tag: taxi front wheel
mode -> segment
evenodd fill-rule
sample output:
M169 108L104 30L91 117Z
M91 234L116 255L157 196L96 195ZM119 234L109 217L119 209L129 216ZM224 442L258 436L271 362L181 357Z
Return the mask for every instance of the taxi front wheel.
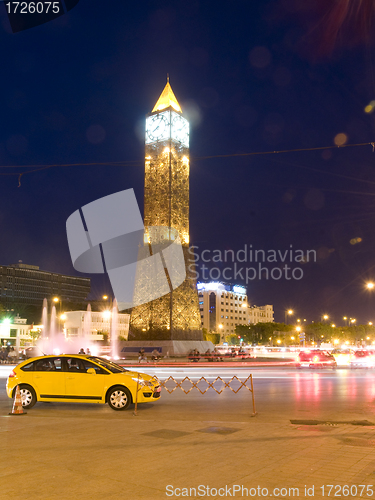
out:
M108 403L110 407L114 410L120 411L127 409L131 402L131 394L129 390L125 387L121 386L118 386L111 389L108 394Z
M21 384L20 387L20 391L22 403L22 407L26 409L32 408L35 404L37 401L36 394L34 390L31 386ZM13 393L13 397L15 397L15 395L16 387Z

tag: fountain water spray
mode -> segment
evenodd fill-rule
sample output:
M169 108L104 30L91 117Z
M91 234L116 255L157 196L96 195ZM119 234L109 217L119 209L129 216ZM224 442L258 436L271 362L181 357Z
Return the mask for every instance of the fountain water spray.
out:
M118 300L114 299L113 304L111 319L111 353L112 359L116 360L119 359L118 352L118 337L117 333L118 327L118 312L117 301Z
M83 339L85 344L86 344L90 341L91 335L92 319L91 310L91 306L92 305L88 304L87 309L84 316L83 327Z

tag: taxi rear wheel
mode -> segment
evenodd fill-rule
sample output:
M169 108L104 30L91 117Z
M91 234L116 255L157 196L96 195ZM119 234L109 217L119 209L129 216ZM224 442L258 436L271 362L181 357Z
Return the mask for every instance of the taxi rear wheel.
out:
M26 409L32 408L34 406L37 401L36 393L32 387L27 385L20 385L20 390L22 403L22 407ZM15 396L15 389L14 392L13 396Z
M109 391L107 400L109 405L113 410L120 411L127 409L130 404L132 399L130 391L126 387L118 386L113 388Z

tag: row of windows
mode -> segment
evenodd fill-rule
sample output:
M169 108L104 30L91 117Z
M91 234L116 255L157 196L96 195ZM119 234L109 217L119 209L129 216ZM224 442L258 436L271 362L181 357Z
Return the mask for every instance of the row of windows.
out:
M223 293L221 295L222 298L226 297L224 298L233 300L238 300L240 301L245 300L246 297L234 295L235 296L231 295L230 296Z
M233 300L244 301L246 300L246 296L229 295L222 293L221 296L221 298L224 298L228 300ZM201 292L198 294L200 298L201 298L205 295Z
M238 304L234 303L234 305L231 301L230 303L226 302L225 301L225 305L233 307L243 307L243 304ZM221 305L224 305L224 303L222 300Z
M239 311L235 310L231 309L232 310L225 309L226 312L230 312L232 313L234 312L238 314L247 314L247 311L245 310L241 311L243 310L237 310ZM224 309L221 309L221 312L224 312Z
M57 279L51 275L45 277L44 279L40 277L33 277L13 276L7 275L6 278L7 282L19 282L24 283L33 282L44 283L49 284L51 281L55 283L60 285L83 286L89 286L91 282L87 279L73 278Z
M75 276L61 275L56 273L52 273L38 270L29 270L14 268L5 268L0 266L0 274L14 276L18 276L22 278L40 279L41 280L50 279L54 279L57 281L68 281L72 282L77 281L84 281L89 282L91 278L73 277Z

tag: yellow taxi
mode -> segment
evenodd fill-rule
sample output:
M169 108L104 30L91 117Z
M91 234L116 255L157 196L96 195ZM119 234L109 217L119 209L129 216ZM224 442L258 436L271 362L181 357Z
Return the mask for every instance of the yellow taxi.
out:
M146 374L127 370L115 363L99 357L86 355L54 355L31 358L22 362L14 368L7 379L6 390L9 398L14 398L16 388L19 384L23 408L31 408L38 401L45 401L74 402L107 404L113 409L118 411L125 410L130 404L136 400L137 388L138 392L137 403L154 401L160 398L161 388L159 380Z

